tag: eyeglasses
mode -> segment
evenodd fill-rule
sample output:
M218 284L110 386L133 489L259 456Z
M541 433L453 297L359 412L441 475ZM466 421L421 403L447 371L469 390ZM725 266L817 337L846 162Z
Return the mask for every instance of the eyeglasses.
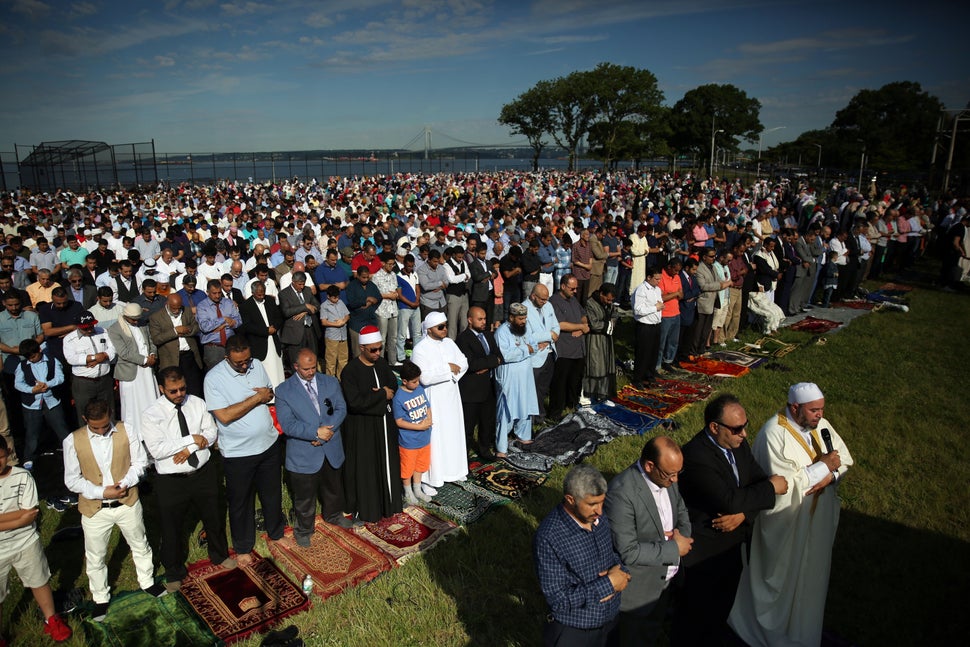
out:
M447 323L443 323L434 327L435 329L439 331L443 331L447 329Z
M718 421L714 421L717 425L728 429L735 435L739 435L745 431L749 424L749 421L745 421L742 425L736 426L730 426Z
M378 353L382 351L383 350L383 346L378 346L376 347L368 348L364 348L367 352L374 353Z
M668 473L661 468L658 464L652 463L661 477L662 480L671 480L676 477L682 474L684 470L682 468L680 471L673 473Z

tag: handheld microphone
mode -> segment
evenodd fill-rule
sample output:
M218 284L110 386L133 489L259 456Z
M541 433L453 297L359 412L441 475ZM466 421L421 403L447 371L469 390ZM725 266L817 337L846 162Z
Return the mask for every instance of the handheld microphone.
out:
M834 451L830 430L827 428L823 428L820 430L820 434L824 443L828 454Z

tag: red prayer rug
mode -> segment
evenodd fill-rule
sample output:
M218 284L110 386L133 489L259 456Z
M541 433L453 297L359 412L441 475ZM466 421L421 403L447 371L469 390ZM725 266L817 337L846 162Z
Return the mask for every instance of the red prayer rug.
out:
M281 619L308 608L309 602L299 585L289 579L271 560L259 558L246 567L227 570L206 560L190 565L188 576L183 582L180 592L215 635L228 644L242 639L257 631L275 624Z
M868 301L840 301L831 303L831 308L843 308L867 310L872 310L876 304Z
M691 372L701 373L706 375L720 377L730 377L734 378L743 376L750 372L749 368L726 362L701 357L692 362L680 362L680 367Z
M883 285L878 290L882 292L888 291L892 291L907 292L912 291L915 287L907 285L890 282Z
M791 325L790 329L796 331L818 334L826 333L840 327L842 324L838 322L810 316L806 316L805 318Z
M756 367L767 360L763 357L754 357L748 354L738 351L726 350L710 351L704 356L710 359L726 362L751 369Z
M408 506L400 513L373 523L367 523L363 526L354 529L354 533L395 560L398 565L404 564L407 560L420 552L428 550L451 533L457 530L458 526L450 521L438 517L417 506Z
M323 600L348 588L371 580L394 567L394 563L381 551L349 531L324 522L318 515L310 547L304 548L297 546L291 528L287 527L281 540L267 543L274 558L301 582L307 573L314 581L313 592Z

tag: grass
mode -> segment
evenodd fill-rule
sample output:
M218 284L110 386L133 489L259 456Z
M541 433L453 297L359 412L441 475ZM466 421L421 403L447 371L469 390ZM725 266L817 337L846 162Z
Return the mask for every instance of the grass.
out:
M970 350L967 340L970 298L928 290L910 293L910 313L874 313L857 319L822 345L806 345L778 361L791 372L757 369L744 378L719 382L719 388L739 395L752 421L759 425L781 407L790 383L815 380L826 393L827 417L845 439L856 461L840 488L843 512L835 547L825 626L856 645L961 643L968 627L964 606L970 597L970 447L963 428L970 415L965 389ZM539 522L559 500L565 469L557 467L544 485L520 502L501 507L425 554L365 585L313 606L310 611L287 621L297 624L308 645L537 645L546 608L534 575L530 541ZM28 644L44 644L35 603L13 576L4 609L5 632ZM48 546L54 586L86 586L81 541ZM640 452L642 438L622 438L602 447L588 460L609 478L628 466ZM131 558L122 541L109 553L114 591L136 588ZM672 435L683 444L701 427L702 407L695 405L675 416L682 426ZM44 511L41 526L45 545L56 528L79 524L77 511L60 514ZM808 342L810 335L784 330L778 335L786 341ZM70 621L76 632L69 645L85 644L78 620ZM150 497L146 497L149 533L156 525ZM206 557L192 540L191 560ZM255 647L258 636L240 644Z

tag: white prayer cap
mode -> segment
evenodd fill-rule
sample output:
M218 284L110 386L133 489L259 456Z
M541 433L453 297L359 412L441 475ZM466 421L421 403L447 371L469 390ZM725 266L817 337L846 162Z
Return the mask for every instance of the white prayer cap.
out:
M376 326L366 326L361 329L358 342L360 346L377 343L382 343L383 340L379 330Z
M791 386L789 390L788 399L788 404L803 404L819 400L824 399L824 395L818 386L813 383L803 382Z
M448 322L445 314L440 312L435 311L428 314L424 320L423 325L424 332L442 323Z

